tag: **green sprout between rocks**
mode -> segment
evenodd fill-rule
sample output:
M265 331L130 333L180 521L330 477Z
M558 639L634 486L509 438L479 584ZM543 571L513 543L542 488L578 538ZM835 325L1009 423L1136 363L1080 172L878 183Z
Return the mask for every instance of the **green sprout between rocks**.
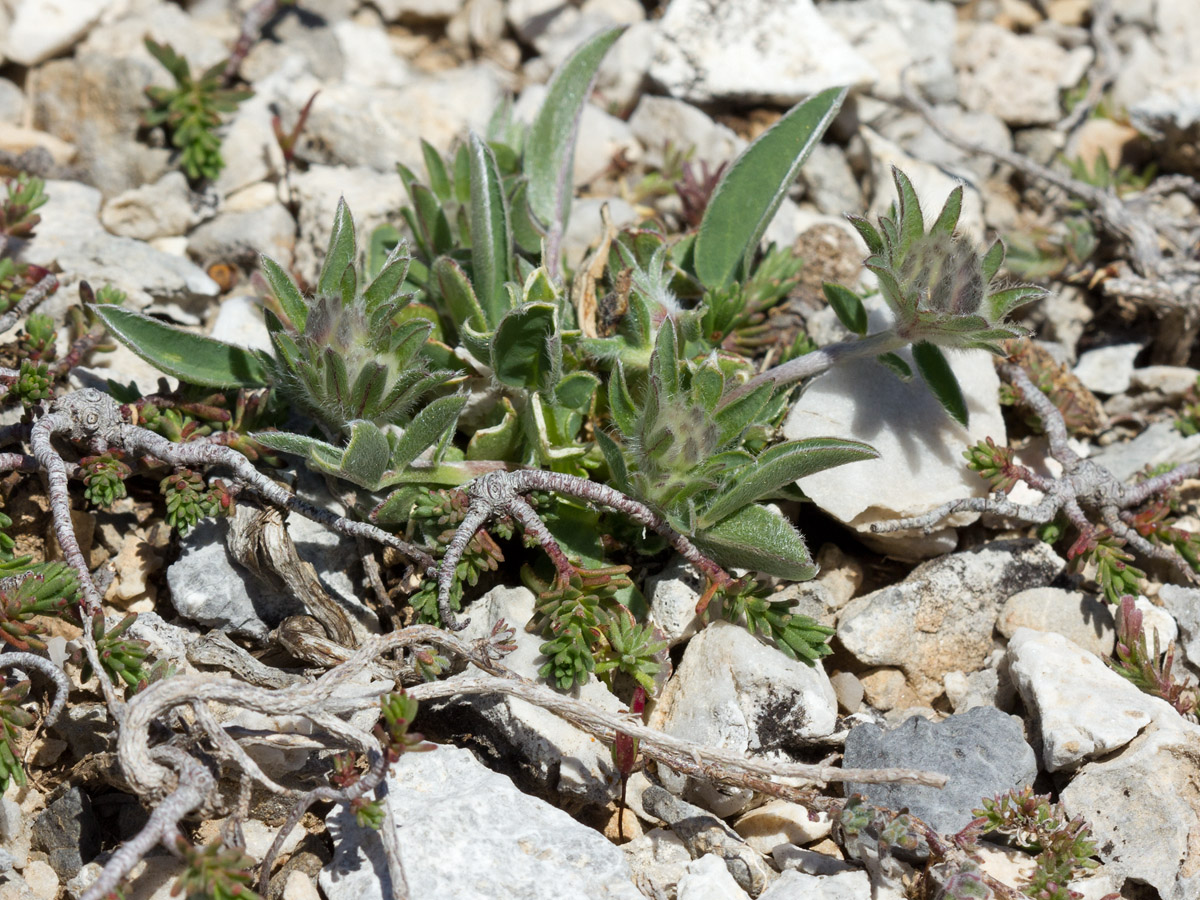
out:
M170 46L147 38L144 43L148 51L169 73L175 81L174 87L150 86L145 89L152 106L143 113L143 122L147 127L163 126L168 132L172 145L180 151L180 164L189 179L216 179L226 163L221 155L221 139L218 133L223 113L233 112L241 102L253 96L253 91L230 89L223 86L226 61L219 62L197 76L193 76L189 63Z
M1181 715L1194 717L1198 699L1196 688L1179 683L1172 673L1175 657L1175 648L1173 642L1164 649L1159 646L1157 632L1152 630L1148 639L1144 626L1144 614L1136 607L1134 596L1126 595L1121 599L1117 625L1117 638L1113 657L1107 660L1110 667L1144 692L1167 701Z

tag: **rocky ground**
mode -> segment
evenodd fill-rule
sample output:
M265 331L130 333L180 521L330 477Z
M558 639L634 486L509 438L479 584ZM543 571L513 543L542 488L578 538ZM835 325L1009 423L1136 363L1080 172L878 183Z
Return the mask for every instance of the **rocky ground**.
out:
M567 258L576 266L602 234L601 208L619 228L653 215L683 231L682 155L696 177L729 161L791 105L829 86L850 85L850 97L774 220L766 239L795 247L808 266L790 306L818 345L846 333L819 297L822 279L865 286L861 240L842 215L884 213L895 198L890 167L902 167L931 208L963 183L962 232L1009 242L1011 277L1047 284L1049 296L1023 314L1047 361L1039 371L1073 403L1071 450L1127 481L1154 467L1200 461L1195 415L1200 307L1195 265L1200 227L1200 20L1192 0L670 0L300 0L257 27L237 73L254 94L225 118L219 175L190 181L160 132L144 125L145 86L171 84L143 40L168 43L198 71L227 59L253 6L251 0L0 0L0 169L44 175L49 200L19 259L59 271L60 288L42 310L62 317L84 281L123 289L129 306L246 346L265 346L253 273L263 252L310 284L316 278L339 197L346 197L361 230L402 221L407 196L395 163L423 172L422 137L444 154L511 94L518 121L534 116L550 73L584 38L612 24L629 26L604 61L580 130ZM967 827L982 799L1031 784L1089 824L1100 864L1070 886L1084 896L1189 900L1200 895L1200 727L1108 667L1120 626L1091 569L1070 558L1072 546L1013 518L965 511L930 533L872 529L989 490L962 460L965 449L989 437L1048 478L1063 472L1017 407L1001 405L1003 382L985 351L952 357L971 412L969 429L954 424L920 383L886 377L872 359L816 378L788 412L786 438L834 434L871 443L881 458L807 477L800 521L822 568L816 580L784 588L798 610L836 628L833 655L809 668L735 626L694 617L702 585L688 565L671 561L642 586L675 664L646 720L668 734L778 764L840 758L845 767L906 767L947 773L947 789L898 784L831 786L825 799L859 792L879 807L906 808L943 836ZM429 702L416 723L438 749L402 757L387 782L411 898L854 898L902 896L924 862L876 840L873 850L830 819L828 803L802 804L652 766L633 773L622 817L610 746L545 710L510 696ZM134 633L184 672L263 666L245 654L215 656L221 631L273 668L276 688L305 675L277 649L276 628L301 608L292 587L237 562L229 547L239 521L207 521L180 539L165 524L161 499L150 489L75 521L91 566L108 580L107 609L140 614ZM26 750L30 785L11 784L0 804L0 898L79 898L120 842L142 828L147 812L104 773L115 747L100 698L75 703ZM283 841L270 897L363 900L392 893L379 839L342 806L316 805ZM382 627L356 542L291 513L286 533L362 636ZM1175 678L1186 687L1200 671L1200 595L1178 569L1151 559L1136 602L1149 632L1175 647ZM262 860L290 805L258 794L251 803L188 825L197 844L236 831L248 856ZM535 596L503 571L472 606L469 640L532 617ZM19 551L53 556L46 497L33 478L4 494ZM154 392L161 374L122 346L71 371L73 387L130 383ZM181 863L157 849L138 866L125 897L166 897ZM1032 854L986 841L977 854L994 879L1018 888L1033 867ZM316 751L267 747L256 758L276 778L314 781ZM541 637L518 631L506 665L536 679ZM227 727L289 733L300 720L243 711ZM286 161L271 120L291 126L316 94L292 159ZM320 479L293 468L284 475L302 495L336 506ZM1195 480L1173 491L1179 529L1194 527ZM624 705L593 678L576 696L612 714ZM1035 505L1045 492L1021 483L1009 499Z

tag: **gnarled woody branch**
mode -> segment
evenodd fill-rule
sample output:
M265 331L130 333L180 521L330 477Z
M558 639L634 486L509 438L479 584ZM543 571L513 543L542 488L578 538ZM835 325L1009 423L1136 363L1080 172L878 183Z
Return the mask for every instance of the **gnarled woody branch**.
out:
M196 767L150 747L150 729L174 707L213 702L269 715L297 715L308 719L355 748L378 754L374 739L336 717L372 706L378 697L394 689L394 682L376 681L351 693L339 692L351 679L381 656L413 644L436 644L476 664L485 674L468 674L417 686L409 691L415 699L481 694L515 696L554 713L600 739L611 742L619 731L639 740L644 756L719 780L753 784L768 790L775 786L784 794L796 788L772 781L777 778L799 778L812 781L905 782L940 787L948 780L940 774L905 769L844 769L828 765L782 764L745 758L739 754L686 741L645 726L632 717L612 714L517 676L499 664L495 642L488 640L470 643L432 626L415 626L370 640L347 660L309 684L273 689L254 687L221 676L178 675L150 686L128 703L118 739L118 759L127 780L139 795L152 801L167 794L177 821L205 801L205 792L198 789ZM127 874L140 857L119 850L82 900L98 900ZM160 815L153 820L153 840L141 833L135 839L143 854L155 840L173 839L174 829L165 826ZM227 737L213 740L218 756L236 764L221 748ZM319 788L300 802L326 798L327 791ZM213 720L201 716L198 721L203 728Z

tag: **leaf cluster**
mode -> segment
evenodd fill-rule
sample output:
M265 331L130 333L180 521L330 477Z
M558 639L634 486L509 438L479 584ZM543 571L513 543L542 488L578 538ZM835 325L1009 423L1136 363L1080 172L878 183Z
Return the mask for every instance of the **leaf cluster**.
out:
M175 81L174 87L151 86L144 89L151 105L143 114L143 122L147 127L163 126L167 129L172 145L181 151L180 165L190 179L215 179L226 164L221 155L221 139L218 133L223 113L233 112L239 104L253 96L253 91L223 88L224 61L215 64L197 76L193 76L189 63L168 44L160 44L148 37L144 42L148 51L165 68Z
M34 230L42 219L36 211L47 202L48 198L44 191L45 183L43 179L24 172L20 172L15 175L4 179L5 194L0 203L0 235L12 238L28 238L34 235Z
M1127 595L1121 598L1114 658L1108 660L1109 666L1144 692L1168 701L1182 716L1194 713L1198 701L1196 689L1177 682L1172 672L1175 656L1175 649L1173 643L1164 649L1158 646L1157 631L1148 638L1145 631L1143 613L1138 609L1132 596Z

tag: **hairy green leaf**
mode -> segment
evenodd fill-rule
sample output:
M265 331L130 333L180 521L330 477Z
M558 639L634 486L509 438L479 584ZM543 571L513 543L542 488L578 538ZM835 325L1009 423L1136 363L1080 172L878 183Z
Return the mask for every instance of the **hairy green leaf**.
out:
M287 320L297 332L303 332L307 319L308 307L300 291L288 273L275 261L264 255L260 259L260 267Z
M356 239L354 223L350 211L342 197L338 204L326 254L318 277L317 288L318 292L325 295L336 294L343 290L344 277L347 269L353 270L356 260Z
M940 348L930 342L919 342L912 347L913 357L919 371L934 395L952 418L964 427L968 426L969 414L961 388L954 373Z
M573 189L573 161L580 119L597 71L605 54L624 31L624 27L613 27L598 32L579 47L560 65L548 85L545 98L528 134L524 170L528 180L527 196L529 209L547 233L565 231Z
M713 526L696 533L693 538L695 543L722 565L745 568L796 581L810 580L817 571L802 537L792 524L779 514L759 505L749 505Z
M140 357L167 374L194 385L215 388L259 387L268 384L267 375L253 352L204 336L188 332L119 306L100 304L90 308L103 321L111 333Z
M825 296L841 323L852 332L860 336L865 335L868 327L868 317L864 306L860 297L846 287L828 282L823 282L823 289Z
M743 151L720 182L707 207L695 241L695 270L700 282L711 291L727 287L740 273L746 273L763 234L811 151L835 117L846 95L846 88L834 88L822 92L794 107Z
M511 268L512 243L507 202L493 153L483 140L472 131L469 141L471 251L474 289L484 313L489 328L496 328L509 306L508 296L503 285L512 278Z
M562 363L561 337L558 328L558 307L551 303L528 303L509 311L499 323L491 344L491 365L496 378L502 383L535 391L552 391L561 377Z
M395 470L401 470L408 467L425 451L439 442L448 429L453 426L467 401L467 395L458 394L438 398L423 407L406 427L392 450L388 465Z
M702 527L719 522L744 507L798 480L826 469L857 461L878 458L878 453L869 445L856 441L831 438L812 438L804 440L786 442L770 448L758 456L753 465L743 467L732 484L722 491L702 512L699 520Z

